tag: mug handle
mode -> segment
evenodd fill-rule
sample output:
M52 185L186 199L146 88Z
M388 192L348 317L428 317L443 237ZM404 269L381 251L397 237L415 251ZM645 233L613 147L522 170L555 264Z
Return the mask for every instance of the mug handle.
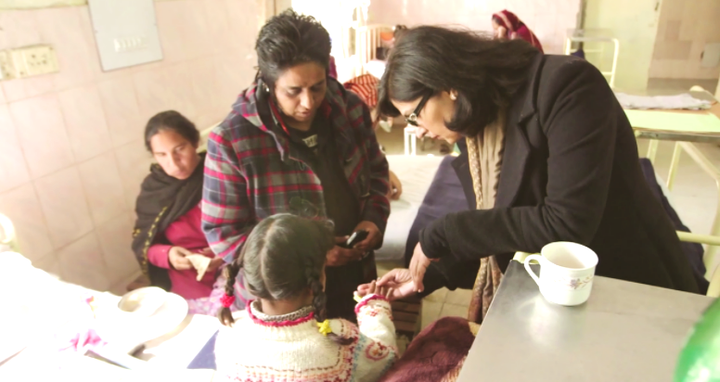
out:
M543 259L541 255L534 254L526 257L524 262L524 266L526 270L536 283L539 287L540 285L539 278L531 268L529 263L533 260L537 260L539 264L542 264L541 260Z

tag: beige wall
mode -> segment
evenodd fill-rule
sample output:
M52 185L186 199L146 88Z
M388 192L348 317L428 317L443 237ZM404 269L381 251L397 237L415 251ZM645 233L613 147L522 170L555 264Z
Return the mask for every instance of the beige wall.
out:
M615 87L620 90L646 90L657 30L660 0L587 0L585 24L585 29L609 29L620 42ZM598 58L588 54L587 59L605 70L609 69L607 61L597 62Z
M0 0L0 10L36 9L52 7L74 6L79 5L84 5L88 3L88 0ZM179 1L177 0L153 0L156 1Z
M575 28L579 9L580 0L429 0L419 1L397 0L373 0L370 5L368 18L370 24L386 24L390 25L403 24L411 26L421 24L460 24L475 30L486 31L491 31L491 18L492 14L506 9L515 13L536 34L543 45L545 52L558 54L562 52L567 29Z
M202 128L223 119L238 93L252 81L256 61L253 50L258 24L257 0L178 0L157 2L156 12L164 56L162 61L110 72L101 71L87 6L64 7L35 10L0 11L0 49L36 44L52 44L57 51L61 69L57 74L0 82L0 211L10 217L16 225L22 252L41 268L58 273L63 279L93 288L122 290L127 278L137 274L138 266L130 250L131 231L134 220L134 202L151 159L143 146L142 133L147 118L160 111L176 108Z
M701 56L706 43L720 43L720 1L712 0L663 0L660 15L659 25L650 70L650 77L657 78L700 79L716 79L720 74L720 67L706 68L701 66Z

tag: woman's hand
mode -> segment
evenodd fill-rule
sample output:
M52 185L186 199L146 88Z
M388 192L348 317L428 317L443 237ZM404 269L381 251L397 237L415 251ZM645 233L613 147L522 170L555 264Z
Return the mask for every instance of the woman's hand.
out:
M180 271L185 270L193 269L192 263L184 256L192 255L192 252L182 247L174 246L168 252L168 258L170 263L173 268Z
M349 249L341 247L337 245L328 251L326 256L327 260L326 265L334 267L337 266L341 266L354 261L358 261L362 259L364 255L364 251L356 249ZM349 237L336 237L335 240L337 244L341 244L346 242Z
M507 37L507 30L505 27L501 26L497 28L496 35L495 37L498 39L506 39Z
M399 268L392 270L379 279L376 284L376 288L382 288L381 290L385 291L385 296L391 301L403 298L415 294L414 286L412 282L412 278L408 269ZM363 297L374 292L371 289L373 283L369 283L360 285L357 290L359 296Z
M354 248L363 252L368 252L377 248L380 244L382 237L378 227L377 227L375 223L368 221L362 221L355 227L354 231L368 231L368 236L364 240L356 244Z
M438 259L429 259L424 253L419 242L414 249L412 260L411 258L409 271L416 291L419 293L423 291L424 289L423 281L426 270L432 261L438 261Z
M400 181L396 175L391 171L389 171L389 178L390 188L387 197L392 200L398 200L402 193L402 185Z
M371 283L367 284L367 291L366 295L370 294L374 294L385 297L385 298L390 299L392 295L393 291L393 287L387 287L380 286L374 279Z
M215 256L215 255L211 248L206 247L199 253L205 256L212 258L205 273L212 273L216 272L219 268L225 264L224 258Z

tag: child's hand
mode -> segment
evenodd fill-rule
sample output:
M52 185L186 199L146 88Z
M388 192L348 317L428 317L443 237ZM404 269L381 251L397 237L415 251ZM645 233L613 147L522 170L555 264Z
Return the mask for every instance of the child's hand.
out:
M399 268L391 271L382 277L376 282L374 281L370 283L359 285L356 294L362 298L367 295L373 293L380 294L377 292L378 287L390 301L404 298L416 293L409 270ZM371 293L371 287L375 288Z

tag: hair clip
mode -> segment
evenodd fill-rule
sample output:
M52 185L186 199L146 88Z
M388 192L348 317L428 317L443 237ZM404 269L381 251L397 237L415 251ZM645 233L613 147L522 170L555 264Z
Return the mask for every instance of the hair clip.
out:
M322 323L318 322L317 325L319 329L317 330L326 337L328 333L329 334L332 333L329 320L325 319Z
M223 307L225 308L229 308L234 304L235 300L235 296L233 294L233 296L225 294L220 299L220 301Z

